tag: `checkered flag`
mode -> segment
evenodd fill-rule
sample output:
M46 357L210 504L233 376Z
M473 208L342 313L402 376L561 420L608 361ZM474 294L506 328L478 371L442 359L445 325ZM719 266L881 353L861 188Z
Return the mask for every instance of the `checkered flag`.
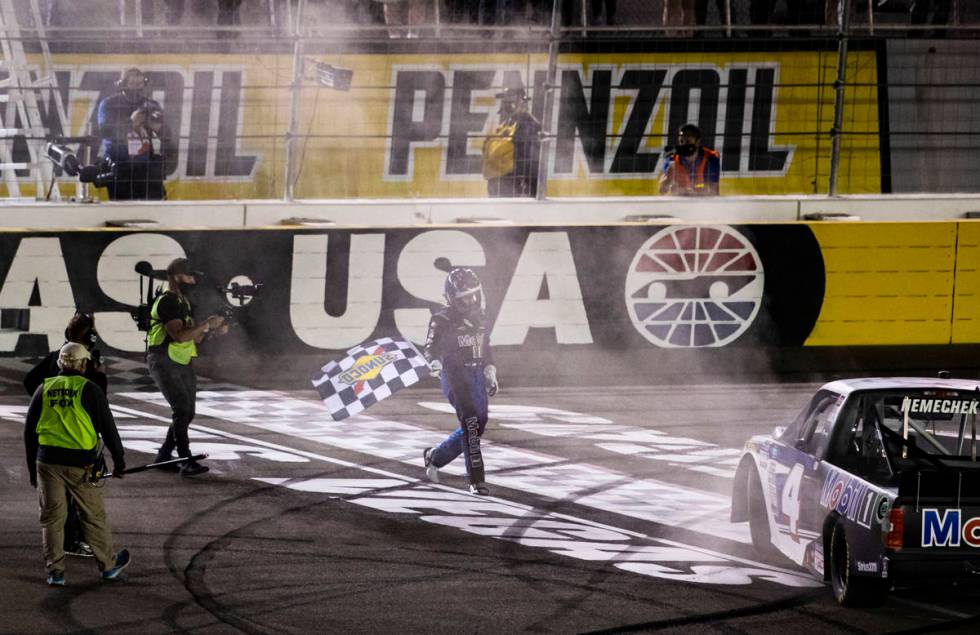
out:
M312 378L312 383L330 412L333 419L338 421L359 413L403 388L418 382L421 376L428 373L428 365L425 359L411 342L390 338L382 338L365 342L348 350L346 356L338 361L332 361L322 367L320 373Z

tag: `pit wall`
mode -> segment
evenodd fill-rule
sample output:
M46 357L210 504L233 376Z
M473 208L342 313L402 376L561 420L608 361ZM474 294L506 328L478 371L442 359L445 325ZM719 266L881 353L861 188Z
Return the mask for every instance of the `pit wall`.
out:
M526 199L475 199L331 200L294 201L260 200L179 202L103 203L84 204L4 201L0 208L0 227L50 229L126 226L161 229L194 227L234 229L303 224L390 228L447 224L470 221L503 222L523 225L613 224L639 217L658 222L720 222L731 223L796 222L814 214L844 215L852 220L885 221L953 220L980 209L980 194L906 195L829 197L821 196L788 196L722 197L706 199L651 197L554 198L541 201Z
M76 308L95 314L105 354L138 357L145 344L129 313L139 303L140 278L134 269L141 260L160 271L175 257L186 256L207 275L193 295L199 317L231 305L237 323L227 338L205 346L204 364L225 360L213 370L240 381L256 375L301 383L341 351L369 339L400 334L422 343L431 310L440 303L445 275L436 258L476 269L483 281L495 352L511 383L639 383L657 375L778 370L791 358L810 371L842 360L815 351L835 351L847 356L870 350L887 351L905 363L971 368L980 338L980 221L962 220L912 222L817 222L733 224L645 223L578 226L455 225L402 228L277 228L226 230L154 230L129 228L67 231L4 231L0 236L0 353L32 356L61 345L64 326ZM263 286L254 297L234 298L221 291L233 283Z

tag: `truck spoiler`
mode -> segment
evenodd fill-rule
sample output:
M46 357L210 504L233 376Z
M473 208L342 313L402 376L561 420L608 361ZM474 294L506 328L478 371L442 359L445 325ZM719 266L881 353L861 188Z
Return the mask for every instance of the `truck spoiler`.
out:
M900 472L896 505L912 505L916 506L938 504L945 506L960 506L961 501L973 504L980 503L980 463L975 467L960 467L944 469L911 469Z

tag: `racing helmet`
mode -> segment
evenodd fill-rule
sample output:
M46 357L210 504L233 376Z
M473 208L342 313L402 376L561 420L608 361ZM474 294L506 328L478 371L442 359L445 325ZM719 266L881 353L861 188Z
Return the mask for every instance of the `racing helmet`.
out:
M470 268L454 268L449 273L445 281L444 292L447 303L462 314L470 316L482 313L484 304L483 299L482 286L477 275Z

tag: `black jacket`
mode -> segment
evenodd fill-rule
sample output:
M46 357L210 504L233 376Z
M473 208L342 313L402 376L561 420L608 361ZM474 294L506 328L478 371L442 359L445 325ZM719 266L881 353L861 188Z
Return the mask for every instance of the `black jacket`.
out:
M53 351L43 359L33 368L28 372L23 381L28 396L32 396L45 379L58 375L60 371L57 365L57 360L60 351ZM84 376L102 389L103 393L107 394L107 378L104 372L95 370L89 363Z

